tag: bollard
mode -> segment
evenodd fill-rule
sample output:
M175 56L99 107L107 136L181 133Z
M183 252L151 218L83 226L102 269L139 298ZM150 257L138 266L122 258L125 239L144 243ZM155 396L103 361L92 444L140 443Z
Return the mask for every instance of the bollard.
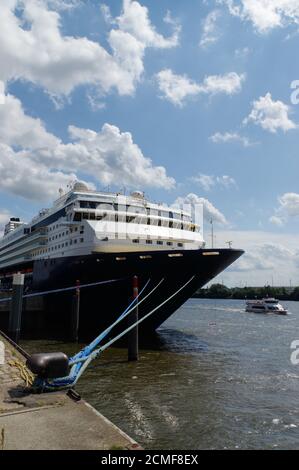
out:
M76 282L76 287L77 285L75 296L74 294L73 299L71 317L71 325L70 340L73 342L78 342L79 336L79 331L80 309L80 282L78 279Z
M139 338L138 337L138 325L128 333L128 361L137 361L138 359ZM128 317L128 326L132 325L138 321L138 302L136 307ZM133 280L133 298L138 298L138 277L134 275Z
M24 274L18 273L13 275L13 282L12 297L10 309L9 321L9 325L8 332L10 337L14 342L18 344L20 339L21 327L22 314L23 302L24 278Z

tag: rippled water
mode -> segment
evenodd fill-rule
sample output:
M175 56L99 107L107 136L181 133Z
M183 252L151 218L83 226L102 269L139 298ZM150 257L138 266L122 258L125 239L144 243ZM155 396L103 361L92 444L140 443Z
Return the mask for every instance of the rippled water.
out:
M128 363L125 349L109 349L87 370L77 388L84 398L147 449L174 449L273 448L294 449L298 447L299 433L299 366L292 365L290 359L292 341L299 338L299 302L283 302L292 314L286 317L282 316L245 313L243 301L191 299L163 325L159 332L157 344L140 351L140 362ZM31 351L57 349L57 344L49 343L26 342L25 346ZM79 349L73 345L59 345L59 349L69 352Z

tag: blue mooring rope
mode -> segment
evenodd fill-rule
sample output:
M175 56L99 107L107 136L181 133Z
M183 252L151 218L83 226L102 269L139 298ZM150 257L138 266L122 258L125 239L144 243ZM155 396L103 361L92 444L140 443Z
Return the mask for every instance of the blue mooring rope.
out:
M130 331L145 320L173 298L194 280L195 276L192 276L191 278L169 297L132 325L98 349L90 352L89 355L79 358L74 362L69 376L63 378L55 379L50 382L46 380L36 379L34 386L43 391L49 391L57 389L69 388L75 385L82 374L92 360L94 359L112 344ZM115 323L109 327L110 329L123 318L129 314L128 306L126 314L123 312ZM163 282L164 277L148 295L137 304L140 304L147 297ZM72 360L80 354L79 352Z

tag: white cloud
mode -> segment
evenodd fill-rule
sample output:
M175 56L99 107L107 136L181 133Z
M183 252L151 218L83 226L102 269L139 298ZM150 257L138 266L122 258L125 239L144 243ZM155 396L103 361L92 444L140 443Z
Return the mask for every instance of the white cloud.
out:
M151 160L143 155L142 151L134 142L131 133L127 132L122 133L118 127L105 123L101 130L97 132L89 129L82 129L72 126L69 127L69 131L72 142L67 144L61 144L52 151L40 151L37 156L39 160L45 162L46 165L53 165L63 171L69 171L73 168L87 175L92 175L99 181L104 184L125 185L131 188L137 187L141 188L145 186L169 189L173 188L175 184L175 179L167 176L165 168L161 166L154 166Z
M279 206L275 210L275 214L270 217L269 221L273 224L278 226L282 226L286 224L286 223L289 218L298 217L299 215L299 193L286 193L278 198Z
M269 222L276 226L280 227L284 225L284 223L283 219L277 216L272 216L269 218Z
M163 97L177 106L183 106L187 98L202 94L208 94L213 95L221 93L231 95L241 91L243 81L245 80L245 74L239 75L237 73L233 72L223 75L215 75L206 77L202 83L197 83L188 78L186 75L179 75L175 74L169 69L164 69L155 75L160 90L163 94Z
M216 9L211 11L204 20L203 23L203 30L201 38L199 44L200 47L205 48L210 45L218 41L218 40L220 36L219 29L217 26L217 22L221 15L221 11Z
M231 14L240 18L245 21L251 21L255 29L260 33L266 33L277 27L283 27L292 24L299 24L299 4L297 0L237 0L239 1L231 0L218 0L218 3L226 4L228 7Z
M43 124L39 119L33 118L25 114L20 101L12 95L8 94L5 97L4 104L0 106L0 142L13 146L19 146L23 148L29 148L34 149L42 147L48 147L52 148L58 145L59 140L51 134L47 132Z
M3 231L4 226L7 222L9 219L10 215L8 211L4 209L0 209L0 231Z
M207 199L199 196L193 193L191 193L184 197L178 197L175 201L173 205L174 207L178 207L189 206L194 207L202 205L203 207L203 215L205 220L208 221L212 220L217 223L221 225L227 225L227 221L224 215Z
M59 10L57 11L64 10L71 10L75 8L77 8L82 5L82 0L46 0L47 5L52 9Z
M228 95L232 95L240 92L242 88L242 84L245 80L245 74L240 75L235 72L231 72L223 75L215 75L206 77L203 82L201 86L201 90L203 93L212 94L224 93Z
M299 194L297 193L286 193L279 197L279 202L280 206L279 210L286 214L286 215L290 217L294 217L299 216Z
M206 191L209 191L215 184L215 180L214 176L202 174L200 174L196 176L191 178L192 180L193 181Z
M167 48L177 46L179 41L180 26L175 21L171 19L170 12L165 16L164 21L174 26L174 30L173 35L167 38L158 33L150 21L147 7L140 5L139 1L125 0L123 2L123 12L116 20L120 30L128 33L138 40L141 43L148 47Z
M167 175L165 168L161 166L155 166L152 161L144 156L141 150L133 141L132 135L128 132L123 133L115 126L105 124L99 132L87 129L79 129L73 126L69 126L70 142L66 144L45 129L43 123L39 120L26 115L19 100L11 95L6 95L5 104L0 106L0 190L10 192L31 199L46 200L56 195L59 187L65 187L70 180L76 179L76 173L81 172L88 178L93 177L102 184L125 185L129 187L157 187L169 189L175 185L175 180Z
M199 174L199 175L192 177L191 180L198 184L203 190L208 191L209 191L214 187L218 185L223 187L227 189L232 187L236 187L236 181L231 177L227 175L219 176L207 175L203 174Z
M264 129L272 133L276 133L279 129L285 132L294 129L298 126L289 118L288 114L290 110L289 106L281 101L273 101L270 93L268 93L263 97L261 97L257 100L253 102L253 107L251 112L248 117L244 120L244 124L252 122L260 126Z
M0 144L0 172L1 176L0 187L0 191L9 192L22 197L33 200L43 201L58 197L58 191L59 187L65 187L72 180L76 179L76 175L74 172L64 173L53 168L49 168L45 165L35 160L31 151L20 151L16 152L10 147L4 144Z
M245 253L241 258L223 273L218 277L228 285L242 285L255 286L268 284L272 284L272 277L275 285L288 286L291 278L293 285L299 284L298 253L298 238L297 234L267 232L263 231L251 231L215 230L217 246L226 246L225 242L229 240L233 240L233 247L244 249Z
M144 67L142 63L146 47L165 48L174 47L178 42L179 26L176 26L173 35L167 38L159 34L149 20L147 7L143 7L136 1L124 0L122 13L114 21L114 27L108 35L108 42L112 50L112 54L99 44L85 37L63 36L60 27L60 13L55 10L53 2L30 0L10 0L1 5L0 14L1 27L0 32L0 62L6 66L0 69L0 80L6 82L10 80L23 79L45 88L51 95L69 95L75 87L85 84L97 86L105 93L115 88L120 95L133 94L137 83L141 80ZM65 6L70 6L73 2L64 2ZM23 7L18 9L18 17L15 10L19 7Z
M156 77L160 91L163 93L164 97L175 105L179 106L183 105L186 98L197 95L200 91L200 86L193 81L189 79L186 75L177 75L173 73L170 69L165 69L157 73Z
M222 143L237 142L241 143L244 147L248 147L252 145L254 145L248 138L239 134L235 132L232 133L228 132L222 133L218 132L210 136L210 140L215 143Z

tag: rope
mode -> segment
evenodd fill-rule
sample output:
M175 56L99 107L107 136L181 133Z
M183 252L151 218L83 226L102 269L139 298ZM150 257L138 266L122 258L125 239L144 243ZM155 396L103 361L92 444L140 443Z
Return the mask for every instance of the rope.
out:
M167 299L144 316L134 324L129 327L124 331L104 345L99 351L102 352L115 342L134 328L154 313L168 302L187 286L195 277L196 276L192 276L184 285L173 294L169 297Z
M130 331L149 317L173 298L180 292L191 282L192 282L195 276L193 276L173 294L160 304L144 316L121 333L115 337L100 348L90 353L89 356L73 362L73 366L71 371L68 377L61 378L55 379L51 382L44 380L36 380L36 386L42 389L42 391L47 390L52 390L57 389L68 388L75 385L85 370L88 366L90 362L103 352L110 346L125 335ZM81 365L78 371L76 366L80 361ZM165 279L162 279L155 288L157 288L161 283ZM76 373L72 376L72 371ZM141 305L139 301L137 305ZM125 316L130 312L128 311Z
M81 352L70 358L70 365L80 362L84 362L85 358L87 357L82 354L86 353L88 356L92 351L107 335L118 323L129 315L136 307L136 304L133 308L132 305L136 303L151 280L149 279L139 294L131 303L126 309L118 318L118 319L103 332L88 346L81 351ZM138 302L138 306L142 304L160 285L164 281L164 277L143 299Z
M154 313L173 298L189 284L196 276L192 276L184 285L173 294L143 317L125 330L107 343L99 349L94 351L87 359L80 369L76 378L72 385L73 386L75 385L91 361L96 358L99 354L103 353L107 348L124 336L130 331L141 323Z
M10 297L8 298L6 298L0 299L0 304L2 302L6 302L12 300L12 298Z
M27 387L32 386L33 382L34 382L34 378L33 374L29 371L24 363L19 360L12 360L7 363L12 367L16 367L19 370L21 378L25 382L26 386Z
M126 279L127 278L121 278L119 279L115 279L103 281L96 282L92 283L73 286L65 288L58 289L45 291L36 293L28 294L23 295L23 299L36 297L44 295L48 295L56 293L64 292L78 289L79 287L80 289L102 285L103 285L108 283L119 282ZM3 302L11 301L13 297L9 297L9 298L0 299L0 303Z
M121 278L119 279L114 279L110 280L102 281L86 284L78 285L70 287L52 290L37 293L27 294L22 297L25 298L30 298L43 295L47 295L56 293L69 291L78 289L79 287L80 289L85 288L92 287L109 283L118 282L122 281L123 280L127 278Z
M26 352L21 346L16 343L8 336L1 330L0 331L0 338L1 340L1 336L7 341L16 349L27 359L30 357L29 353Z

